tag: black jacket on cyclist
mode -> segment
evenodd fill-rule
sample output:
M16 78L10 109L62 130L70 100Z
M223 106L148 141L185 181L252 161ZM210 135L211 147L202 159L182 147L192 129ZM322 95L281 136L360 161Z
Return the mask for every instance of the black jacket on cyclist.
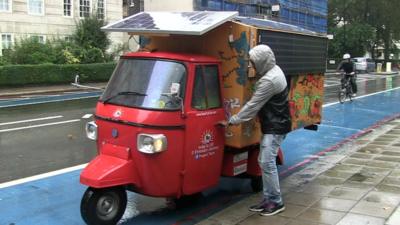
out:
M336 70L343 70L346 74L350 74L350 73L354 72L354 64L350 59L346 59L346 60L341 61L339 65L338 64L338 69Z

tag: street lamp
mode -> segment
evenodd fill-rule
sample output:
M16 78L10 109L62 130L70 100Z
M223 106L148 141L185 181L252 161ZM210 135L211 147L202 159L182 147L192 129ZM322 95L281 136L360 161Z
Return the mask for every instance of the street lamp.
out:
M327 47L326 51L327 57L325 58L329 59L329 64L335 64L335 61L330 60L329 57L329 53L328 55L329 51L329 41L332 40L333 40L334 36L333 34L327 34L326 36L328 40L327 43ZM326 60L326 70L328 70L328 63Z

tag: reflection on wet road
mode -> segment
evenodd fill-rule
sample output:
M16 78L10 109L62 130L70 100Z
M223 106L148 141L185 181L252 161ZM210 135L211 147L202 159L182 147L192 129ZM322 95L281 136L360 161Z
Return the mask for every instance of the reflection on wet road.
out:
M360 96L369 94L398 87L400 86L400 75L384 75L362 74L357 74L357 83L358 91L357 95ZM338 92L340 88L340 75L327 75L324 82L325 84L324 100L324 104L330 103L338 101Z

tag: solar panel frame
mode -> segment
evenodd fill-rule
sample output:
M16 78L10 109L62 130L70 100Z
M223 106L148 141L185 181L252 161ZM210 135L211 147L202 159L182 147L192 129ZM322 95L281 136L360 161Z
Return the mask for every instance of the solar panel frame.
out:
M141 12L121 20L102 27L102 30L108 32L126 32L134 34L136 33L141 34L167 34L190 35L201 35L226 22L229 21L238 15L238 12L234 11L196 11L192 12Z

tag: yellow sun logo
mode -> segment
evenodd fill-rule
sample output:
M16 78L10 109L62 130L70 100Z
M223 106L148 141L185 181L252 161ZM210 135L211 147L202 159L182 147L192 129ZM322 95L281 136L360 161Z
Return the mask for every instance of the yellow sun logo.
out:
M213 135L212 131L208 130L204 132L201 138L201 143L203 144L207 144L212 142L213 140Z

